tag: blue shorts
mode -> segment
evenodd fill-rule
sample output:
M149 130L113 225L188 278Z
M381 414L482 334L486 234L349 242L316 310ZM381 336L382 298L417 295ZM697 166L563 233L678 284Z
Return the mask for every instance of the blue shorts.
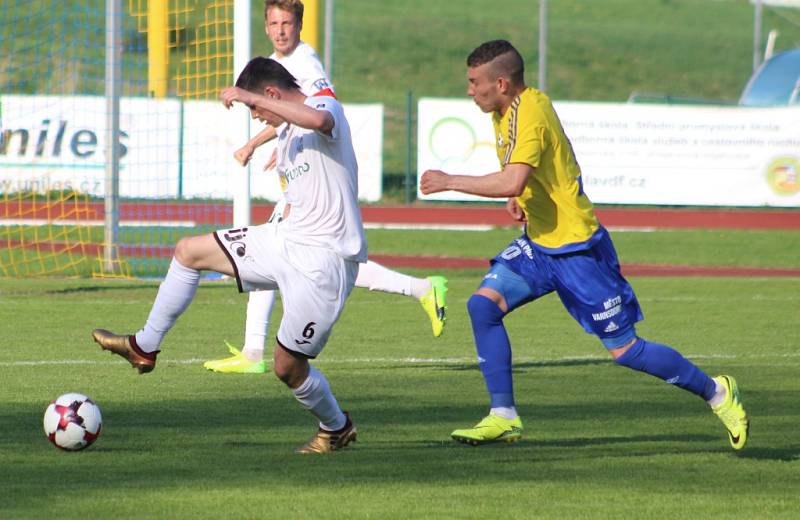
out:
M597 231L599 235L592 246L585 250L561 254L547 254L537 249L525 234L516 239L503 251L492 260L492 266L480 286L490 288L504 296L509 312L526 303L555 291L570 314L589 333L598 336L606 348L611 349L620 347L636 337L635 323L644 318L632 288L622 275L616 252L607 231L602 227Z

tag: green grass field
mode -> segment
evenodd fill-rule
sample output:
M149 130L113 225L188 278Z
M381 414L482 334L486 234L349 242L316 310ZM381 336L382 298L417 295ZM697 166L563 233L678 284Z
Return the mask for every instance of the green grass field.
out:
M473 448L451 442L449 431L475 423L486 412L487 400L475 359L465 302L483 274L479 271L450 271L450 314L444 336L434 340L418 303L406 298L356 289L317 366L326 373L341 404L353 414L360 440L345 451L325 457L297 456L291 451L313 434L315 423L274 376L219 375L202 370L202 361L224 355L223 339L241 342L246 300L230 282L203 282L195 301L165 341L156 371L142 377L91 342L90 331L97 326L132 332L143 323L156 291L157 282L71 279L0 280L3 347L0 351L0 492L3 518L320 518L534 518L633 518L670 516L764 518L795 517L798 505L800 443L797 439L799 278L632 278L646 317L638 331L645 337L673 345L711 374L728 373L737 377L752 424L750 445L738 456L728 446L723 427L701 400L655 379L612 364L599 344L570 319L555 297L549 296L510 315L507 324L514 348L517 403L526 425L525 438L518 444ZM794 252L798 234L759 233L729 237L742 246L719 250L721 241L677 238L668 234L616 233L620 257L655 262L671 240L674 255L710 257L720 250L720 264L747 265L758 255L746 242L753 239L766 254L761 266L797 265L797 260L780 260L781 241ZM105 428L96 444L82 453L65 453L51 446L42 433L41 416L48 402L68 390L90 394L102 407ZM379 251L402 239L408 252L432 254L425 244L437 243L436 233L370 232L370 243ZM513 232L485 235L501 247ZM446 244L432 251L444 255L457 249Z

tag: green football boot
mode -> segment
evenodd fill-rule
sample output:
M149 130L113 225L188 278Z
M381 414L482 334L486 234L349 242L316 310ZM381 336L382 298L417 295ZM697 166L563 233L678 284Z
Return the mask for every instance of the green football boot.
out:
M205 362L203 366L207 369L215 372L224 373L265 373L267 369L267 363L263 360L254 362L246 358L239 350L232 346L229 342L224 341L232 356L223 359L210 361Z
M522 437L523 425L519 416L512 420L506 419L491 413L472 428L455 430L451 433L451 437L455 440L459 442L475 446L483 444L499 442L514 442L518 440Z
M726 388L726 396L724 402L719 405L711 408L713 411L723 423L727 430L730 443L734 450L739 450L743 449L748 439L749 425L749 421L745 411L741 402L741 398L736 381L733 377L725 375L720 375L712 379Z
M427 278L431 284L431 289L420 298L420 303L431 321L433 336L438 337L442 334L446 321L447 299L447 278L440 276L432 276Z

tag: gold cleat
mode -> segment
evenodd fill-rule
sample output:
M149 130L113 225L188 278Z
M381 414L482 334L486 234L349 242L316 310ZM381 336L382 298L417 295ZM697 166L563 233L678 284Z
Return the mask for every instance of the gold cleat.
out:
M124 358L141 374L148 373L154 369L157 355L160 351L149 353L144 352L137 346L134 335L117 335L105 329L95 329L92 333L93 340L100 345L103 350L107 350Z
M323 454L328 453L342 449L347 446L350 442L356 442L357 432L356 428L351 420L348 412L343 412L346 417L346 424L342 429L333 432L324 430L321 427L312 439L302 446L295 450L296 453L303 454Z

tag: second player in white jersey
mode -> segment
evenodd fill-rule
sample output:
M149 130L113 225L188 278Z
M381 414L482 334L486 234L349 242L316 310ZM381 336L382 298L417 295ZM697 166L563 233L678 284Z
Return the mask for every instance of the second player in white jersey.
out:
M333 92L333 86L324 69L315 50L309 45L303 41L299 41L298 45L291 53L284 55L280 55L274 51L269 57L277 61L293 74L299 85L302 93L307 96L313 96L318 93L327 89Z

